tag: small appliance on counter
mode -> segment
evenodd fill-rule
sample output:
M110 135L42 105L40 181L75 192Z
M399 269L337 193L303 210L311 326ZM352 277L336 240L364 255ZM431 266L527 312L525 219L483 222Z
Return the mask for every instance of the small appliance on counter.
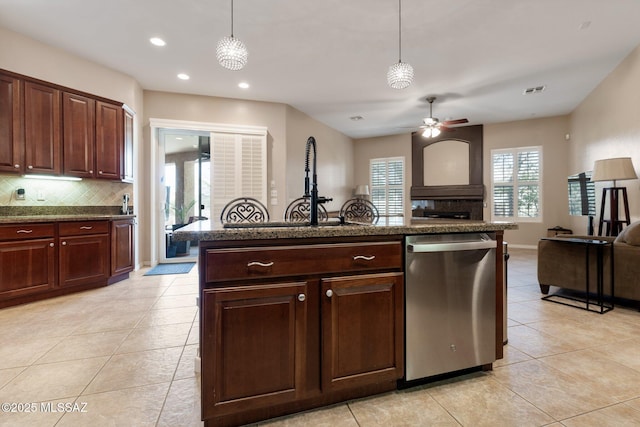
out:
M125 214L123 215L129 214L129 207L130 195L127 193L123 195L122 205L121 210L121 214Z

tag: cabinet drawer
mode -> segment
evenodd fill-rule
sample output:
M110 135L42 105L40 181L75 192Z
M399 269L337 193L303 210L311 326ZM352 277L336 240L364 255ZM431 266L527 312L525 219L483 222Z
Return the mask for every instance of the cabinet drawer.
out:
M214 282L226 280L320 274L340 272L350 272L402 268L402 246L400 242L378 242L308 245L255 248L208 249L206 253L206 282Z
M84 235L93 234L106 234L109 230L109 221L80 221L78 222L64 222L59 224L59 236L65 236Z
M0 226L0 240L20 240L45 237L54 237L54 224L26 224L24 225L8 225Z

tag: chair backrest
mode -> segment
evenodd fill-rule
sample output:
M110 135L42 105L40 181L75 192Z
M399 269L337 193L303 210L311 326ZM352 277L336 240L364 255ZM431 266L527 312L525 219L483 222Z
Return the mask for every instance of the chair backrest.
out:
M291 202L286 209L284 216L284 221L295 222L310 222L310 199L307 197L301 197ZM318 206L318 221L328 221L328 214L325 207L320 204Z
M228 223L256 223L269 221L269 214L267 208L257 199L249 197L242 197L230 201L224 208L221 213L220 219L223 224Z
M366 199L357 198L353 198L346 201L342 206L340 210L340 216L344 217L347 220L358 222L364 222L374 224L376 224L379 218L379 212L375 205L370 201Z

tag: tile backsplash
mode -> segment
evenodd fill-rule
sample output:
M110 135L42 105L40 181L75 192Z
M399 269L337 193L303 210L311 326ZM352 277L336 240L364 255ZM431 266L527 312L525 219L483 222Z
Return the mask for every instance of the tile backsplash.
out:
M129 203L130 207L134 205L132 184L88 179L77 181L43 180L4 175L0 175L0 206L121 206L122 198L125 193L130 194L131 198ZM16 200L16 191L19 187L25 190L25 200Z

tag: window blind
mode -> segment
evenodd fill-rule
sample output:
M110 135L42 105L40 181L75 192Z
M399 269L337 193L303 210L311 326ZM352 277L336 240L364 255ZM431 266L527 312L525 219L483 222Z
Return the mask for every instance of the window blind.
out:
M492 150L492 216L498 219L516 220L541 220L541 213L542 147L525 147L521 148Z
M370 165L371 200L378 210L381 217L399 217L403 216L404 210L404 158L400 157L398 158L387 158L371 159Z

